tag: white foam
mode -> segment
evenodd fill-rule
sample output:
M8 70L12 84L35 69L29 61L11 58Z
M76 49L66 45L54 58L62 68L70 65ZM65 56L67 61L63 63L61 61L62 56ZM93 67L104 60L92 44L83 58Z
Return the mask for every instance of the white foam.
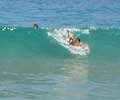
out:
M6 29L6 27L4 27L3 26L2 31L5 31Z
M90 29L92 30L96 30L98 29L94 26L90 26Z
M13 31L15 29L11 28L10 31Z
M85 55L89 54L90 50L88 45L86 43L85 45L80 47L76 46L69 45L69 43L67 39L67 35L66 30L73 31L79 31L81 30L71 29L66 28L64 29L57 29L59 30L55 29L53 32L48 32L48 36L52 36L57 42L68 50L73 54ZM86 33L87 35L87 32Z
M13 31L17 28L13 27L4 27L3 26L2 31L8 30Z
M52 36L53 35L49 32L48 31L48 36Z
M82 28L81 33L86 34L90 34L90 30L88 29L83 29Z
M3 27L2 31L6 30L4 29Z
M80 32L81 30L77 28L65 28L62 30L67 31L68 30L72 32Z
M84 29L72 28L63 28L65 29L61 29L65 32L68 30L71 32L81 32L83 34L90 34L90 30L88 29Z
M10 31L13 31L17 28L14 27L9 28Z

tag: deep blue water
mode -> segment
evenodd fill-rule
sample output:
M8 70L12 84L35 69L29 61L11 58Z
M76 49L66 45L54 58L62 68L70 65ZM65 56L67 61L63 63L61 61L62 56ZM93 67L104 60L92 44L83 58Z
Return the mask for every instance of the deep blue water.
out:
M118 0L65 0L6 0L2 1L0 1L0 100L120 100L120 60L120 20L120 1ZM62 38L58 35L64 34L66 28L72 32L75 37L80 37L81 41L87 44L90 50L89 54L82 55L86 50L80 51L79 50L80 54L76 54L76 49L71 52L71 47L67 48L61 41ZM32 26L33 22L39 24L39 29L33 29Z
M118 0L100 0L102 1L96 0L69 0L71 1L65 0L22 0L6 0L2 1L2 0L0 2L0 21L1 25L9 25L26 26L30 26L34 23L37 23L42 26L56 27L69 26L80 26L84 27L89 26L97 26L102 27L106 26L113 27L119 27L120 25L120 1Z

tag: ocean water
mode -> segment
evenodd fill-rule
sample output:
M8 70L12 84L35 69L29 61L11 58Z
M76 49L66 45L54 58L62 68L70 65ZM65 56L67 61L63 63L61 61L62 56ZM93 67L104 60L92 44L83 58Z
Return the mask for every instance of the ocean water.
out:
M33 0L10 0L1 0L0 3L0 100L120 100L120 59L120 6L120 0L83 0L85 1L79 0ZM70 30L72 34L76 37L80 37L81 41L88 45L84 48L77 48L67 45L65 38L66 30ZM32 28L32 23L38 23L40 27L36 30Z

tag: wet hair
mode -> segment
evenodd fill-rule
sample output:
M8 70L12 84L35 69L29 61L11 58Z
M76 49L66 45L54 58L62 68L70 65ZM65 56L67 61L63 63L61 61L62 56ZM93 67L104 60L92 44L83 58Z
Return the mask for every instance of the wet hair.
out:
M38 24L33 24L33 28L37 28L36 29L39 27Z
M80 43L80 38L78 38L77 39Z
M67 30L68 33L71 31Z

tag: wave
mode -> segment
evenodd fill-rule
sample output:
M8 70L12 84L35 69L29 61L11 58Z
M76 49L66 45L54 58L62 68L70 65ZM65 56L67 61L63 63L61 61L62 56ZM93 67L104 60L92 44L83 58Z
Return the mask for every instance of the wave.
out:
M120 43L120 29L118 28L98 28L91 26L93 27L85 28L58 28L52 29L43 27L36 30L32 29L33 28L17 27L1 27L0 30L0 55L2 56L7 55L20 55L18 56L24 55L29 56L27 55L42 56L40 55L47 56L61 56L65 57L69 55L83 55L81 56L92 54L92 55L97 54L106 53L111 52L108 54L111 54L112 50L120 50L119 41ZM79 47L75 47L68 44L67 39L65 39L66 35L66 30L70 30L73 34L76 37L80 37L83 42L87 44L84 48ZM104 53L101 49L100 51L100 47L104 48ZM112 46L113 44L114 46L114 47Z

